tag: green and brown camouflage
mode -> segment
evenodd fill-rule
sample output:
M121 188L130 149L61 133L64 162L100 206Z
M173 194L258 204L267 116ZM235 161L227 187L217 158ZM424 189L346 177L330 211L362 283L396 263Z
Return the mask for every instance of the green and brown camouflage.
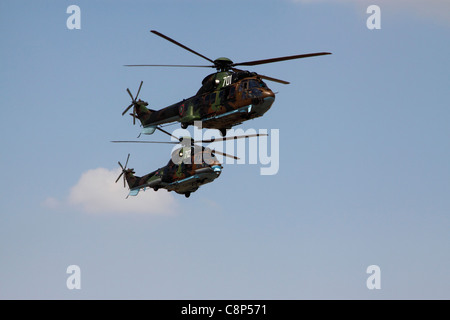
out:
M202 86L195 95L157 111L146 109L146 103L140 103L136 101L140 88L135 98L128 92L133 100L132 104L121 114L124 114L134 104L133 117L138 118L142 125L144 134L152 134L158 125L174 122L180 122L183 129L191 125L201 124L202 128L214 128L220 130L222 135L226 135L226 130L245 121L262 116L270 109L275 99L275 95L272 91L261 79L287 84L290 82L238 69L235 66L251 66L330 54L329 52L321 52L304 54L235 63L227 58L223 57L213 60L193 50L171 38L155 30L151 30L152 33L210 62L212 65L126 65L137 67L147 66L156 67L201 67L214 68L218 71L209 75L202 80Z
M198 146L185 146L175 150L172 154L172 156L167 165L156 170L144 176L136 176L134 169L128 169L119 163L122 169L122 173L116 181L117 182L123 174L124 178L124 182L126 181L130 190L129 195L136 196L140 190L151 188L156 191L161 188L163 188L189 197L191 193L196 191L200 186L213 181L220 176L223 167L217 159L211 149Z
M196 95L157 111L151 110L147 108L148 103L140 100L135 105L136 118L139 119L144 129L143 133L152 134L156 126L176 121L181 123L182 128L186 128L195 122L199 121L204 128L213 128L221 130L222 132L244 121L259 117L269 110L275 99L275 95L271 90L256 73L246 71L232 72L219 72L208 75L202 82L202 86L198 91Z

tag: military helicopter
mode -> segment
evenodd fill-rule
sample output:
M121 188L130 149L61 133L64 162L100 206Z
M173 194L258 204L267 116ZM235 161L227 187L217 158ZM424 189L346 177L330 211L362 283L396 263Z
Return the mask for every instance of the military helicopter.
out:
M236 66L251 66L276 62L332 54L328 52L311 53L259 60L235 63L224 57L213 60L199 53L155 30L151 30L151 32L200 57L212 63L212 65L157 65L151 64L125 65L129 67L196 67L215 68L216 72L208 75L203 79L201 87L195 95L157 111L147 108L148 102L137 100L142 84L142 80L135 98L127 88L127 90L133 102L123 111L122 116L132 107L133 124L138 117L143 127L142 134L153 134L157 126L177 121L181 123L181 127L185 129L196 121L200 122L203 128L214 128L219 130L222 136L226 136L226 130L245 121L259 117L269 110L275 99L275 95L262 79L289 85L289 82L248 71L237 69Z
M177 138L179 142L141 141L113 141L111 142L134 143L157 143L180 144L183 146L173 151L170 159L167 165L141 177L135 175L134 169L127 168L130 155L129 153L124 167L119 161L118 163L122 170L116 181L116 184L123 175L124 187L128 184L130 191L128 196L137 196L141 189L151 188L155 191L162 188L182 194L187 198L201 186L211 182L219 177L223 168L220 162L216 158L215 154L219 154L228 157L239 159L238 157L198 145L195 143L209 143L233 139L249 138L260 136L267 136L267 134L252 134L243 136L236 136L206 140L195 141L190 137ZM160 128L158 129L173 137L170 133Z

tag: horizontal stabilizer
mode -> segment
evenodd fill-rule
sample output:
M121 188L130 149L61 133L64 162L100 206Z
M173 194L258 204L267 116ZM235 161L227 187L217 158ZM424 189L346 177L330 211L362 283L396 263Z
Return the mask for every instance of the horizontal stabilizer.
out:
M141 189L131 189L129 193L129 196L137 196L140 190Z
M154 133L156 129L156 126L147 126L142 129L142 133L148 135L150 135Z

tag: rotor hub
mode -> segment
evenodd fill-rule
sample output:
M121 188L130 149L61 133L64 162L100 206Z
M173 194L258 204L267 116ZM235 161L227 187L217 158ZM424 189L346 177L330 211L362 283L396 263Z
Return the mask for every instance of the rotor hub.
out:
M214 65L218 71L228 71L232 66L233 65L233 61L228 58L224 57L221 57L214 60Z

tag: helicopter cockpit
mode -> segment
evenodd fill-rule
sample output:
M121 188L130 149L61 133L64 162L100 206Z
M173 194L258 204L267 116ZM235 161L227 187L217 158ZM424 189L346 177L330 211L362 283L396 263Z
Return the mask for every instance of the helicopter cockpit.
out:
M239 85L238 90L241 94L241 98L244 99L250 98L253 99L257 99L262 97L263 95L263 91L268 88L266 84L260 79L256 78L252 79L249 79L241 81Z
M199 95L213 91L217 87L219 79L218 81L216 78L217 73L212 73L205 77L202 81L202 86L195 95ZM250 77L257 77L257 73L253 72L245 71L236 71L238 72L228 73L232 76L231 83L235 83L243 79ZM261 79L257 78L258 79L251 79L249 84L249 88L258 87L263 87L267 88L267 86Z

